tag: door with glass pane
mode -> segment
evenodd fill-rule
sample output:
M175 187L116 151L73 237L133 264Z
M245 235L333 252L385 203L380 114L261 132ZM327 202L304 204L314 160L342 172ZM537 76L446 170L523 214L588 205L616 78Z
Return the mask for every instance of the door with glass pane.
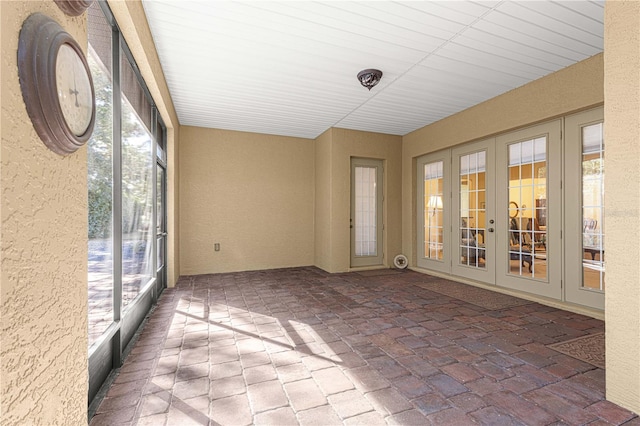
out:
M418 220L417 231L417 266L448 273L451 265L449 240L450 236L450 182L449 178L451 159L449 150L420 157L417 161L417 216Z
M452 183L453 187L452 206L452 217L451 222L453 230L451 237L452 257L452 272L456 275L491 284L495 283L495 231L493 169L494 144L490 141L481 141L463 146L452 150Z
M351 163L351 216L350 220L351 240L351 267L383 265L382 239L382 229L383 225L382 216L382 197L383 164L381 160L352 158Z
M496 184L497 191L496 229L497 257L496 284L506 287L557 299L561 298L561 260L562 256L561 239L561 123L560 120L496 137Z
M166 171L162 164L158 162L156 168L156 257L156 290L158 295L166 286L166 242L167 238L166 223Z
M605 276L605 227L604 202L605 156L603 130L603 107L570 116L565 119L566 147L566 165L565 178L568 188L576 188L565 192L566 207L565 212L566 236L566 287L565 296L567 301L599 309L604 309Z

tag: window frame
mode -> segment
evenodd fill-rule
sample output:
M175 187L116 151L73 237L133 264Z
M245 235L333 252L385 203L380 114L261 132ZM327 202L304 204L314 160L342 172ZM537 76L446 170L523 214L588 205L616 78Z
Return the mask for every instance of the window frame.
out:
M157 254L157 240L155 234L157 215L157 168L159 163L166 170L166 142L167 130L138 66L106 1L100 0L95 3L101 9L106 21L111 27L112 119L113 142L112 161L112 218L111 222L113 291L113 321L100 337L91 343L88 348L89 374L89 419L94 414L104 392L100 392L101 388L108 384L113 371L122 365L123 360L131 349L136 334L149 310L155 305L160 294L166 286L166 280L162 280L158 286ZM123 96L121 84L121 54L129 63L140 87L150 106L151 126L148 130L151 138L151 149L149 153L149 160L151 179L151 201L152 211L149 227L152 231L150 264L151 279L141 285L138 294L124 308L122 303L123 291L123 253L122 204L123 176L122 151L123 143L122 108ZM161 147L162 158L158 157L158 146ZM158 143L157 139L160 133L163 140ZM166 200L166 185L164 188Z

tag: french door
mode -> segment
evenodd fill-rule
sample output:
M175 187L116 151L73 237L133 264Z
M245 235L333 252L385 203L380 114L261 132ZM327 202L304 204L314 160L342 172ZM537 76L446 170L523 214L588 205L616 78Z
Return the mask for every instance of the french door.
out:
M496 218L495 220L494 147L493 139L465 145L452 150L452 174L451 179L453 187L452 206L452 217L451 221L453 229L451 246L453 250L452 257L452 272L457 275L490 284L495 284L496 255L495 240Z
M562 149L560 129L562 122L559 120L421 157L416 161L417 168L418 266L489 284L558 299L562 297L561 183Z
M166 202L166 177L167 173L163 162L157 160L156 167L156 280L156 294L160 294L167 285L167 267L166 263L167 241L167 225Z
M604 212L605 146L603 134L603 107L566 117L565 130L567 138L565 153L567 162L565 177L567 188L574 188L565 194L565 243L566 261L565 276L567 301L604 310L605 276L605 216Z
M351 239L351 267L383 265L383 247L382 243L383 233L383 220L382 216L383 202L382 184L383 180L383 164L381 160L357 158L352 158L351 163L351 217L350 221Z
M562 242L561 238L562 218L561 181L562 153L561 134L562 120L557 120L496 137L496 153L497 173L496 177L497 227L497 263L496 283L501 286L556 299L562 299Z
M451 262L449 244L451 231L450 204L451 182L449 178L451 161L449 151L442 151L437 153L424 156L417 160L417 214L420 224L417 229L417 260L418 266L442 272L449 272Z

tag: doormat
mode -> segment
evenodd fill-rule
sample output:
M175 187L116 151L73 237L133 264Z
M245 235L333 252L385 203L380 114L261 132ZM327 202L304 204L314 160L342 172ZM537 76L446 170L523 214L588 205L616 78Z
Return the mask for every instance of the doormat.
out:
M427 283L417 283L416 285L422 288L442 294L489 310L500 310L529 304L533 302L512 296L456 282L445 280L440 281L435 281Z
M356 272L359 275L366 277L380 276L389 275L399 274L403 272L393 269L379 269L377 270L372 270Z
M605 369L605 333L598 333L586 336L585 336L554 344L548 345L548 347L564 354L588 363L600 368Z

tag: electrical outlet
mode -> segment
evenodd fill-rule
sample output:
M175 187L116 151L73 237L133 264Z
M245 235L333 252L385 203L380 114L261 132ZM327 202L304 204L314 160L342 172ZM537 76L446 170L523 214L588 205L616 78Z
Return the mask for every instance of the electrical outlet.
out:
M214 246L214 250L216 251L220 251L220 245L219 243L215 243Z

